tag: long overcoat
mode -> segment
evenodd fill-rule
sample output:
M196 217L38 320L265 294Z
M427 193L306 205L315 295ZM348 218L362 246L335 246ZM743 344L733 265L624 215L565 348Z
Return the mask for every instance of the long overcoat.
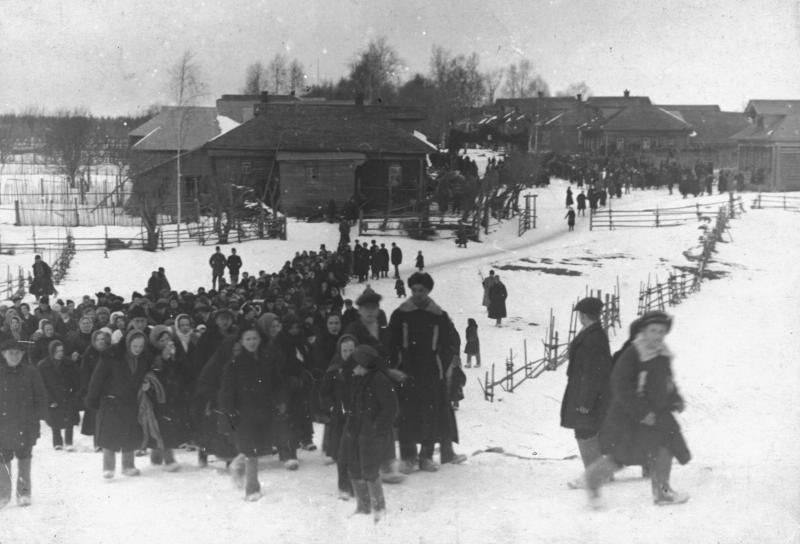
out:
M567 370L568 379L561 406L561 427L590 431L599 431L610 403L610 387L609 382L612 365L608 336L598 321L580 331L570 344L568 353L569 359ZM581 406L589 409L589 414L583 414L576 411Z
M137 396L145 374L151 369L146 351L135 360L127 351L128 341L116 348L106 350L100 358L90 381L86 401L87 406L97 410L96 439L99 447L116 451L131 451L141 447L142 430L138 422L138 411L139 405Z
M272 432L274 415L276 408L276 392L279 388L279 381L276 368L272 365L259 353L254 354L242 349L224 369L219 394L219 408L231 421L238 452L247 456L252 457L271 453L273 441Z
M46 419L47 415L48 400L44 384L37 369L31 365L25 364L20 364L12 368L0 357L0 449L7 450L22 450L34 446L40 435L40 420Z
M493 285L489 288L488 297L489 295L488 316L491 319L497 319L507 317L506 303L507 293L506 287L500 280L496 280Z
M405 373L410 378L398 387L397 392L400 402L400 415L397 422L400 438L415 442L450 440L458 443L458 434L455 416L448 398L446 383L446 374L454 356L458 356L459 344L458 335L448 315L431 299L423 309L418 307L408 299L392 313L388 327L392 365Z
M673 380L670 358L662 354L643 362L635 341L622 354L614 366L611 377L612 402L600 433L601 452L611 455L617 462L626 465L647 465L661 445L667 447L682 465L688 463L692 456L681 432L680 427L672 412L683 402ZM640 423L651 412L655 414L655 424L651 426Z
M78 395L80 388L80 376L77 364L70 359L65 357L58 361L51 357L47 357L38 363L38 369L46 389L49 401L47 423L52 429L62 429L77 425L80 420L79 410L80 406Z

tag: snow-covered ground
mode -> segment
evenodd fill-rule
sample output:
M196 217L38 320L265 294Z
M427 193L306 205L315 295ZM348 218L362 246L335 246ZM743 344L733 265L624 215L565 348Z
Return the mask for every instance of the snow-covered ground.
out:
M465 466L447 466L435 474L414 473L402 485L385 487L389 517L376 526L367 517L348 517L355 505L336 500L335 467L326 465L320 452L300 452L301 470L287 473L275 459L264 459L261 476L265 497L255 504L245 503L226 475L215 469L197 469L192 454L180 453L183 470L168 475L139 459L143 477L102 482L99 455L89 451L90 441L81 436L79 453L53 452L46 427L34 454L34 506L24 510L12 505L0 512L0 543L185 542L412 542L423 543L548 542L695 542L699 543L798 542L800 522L800 399L800 375L794 357L800 331L800 277L794 271L799 258L798 215L778 210L752 210L732 222L729 243L719 244L711 269L728 273L721 279L703 282L702 290L672 310L676 323L668 341L676 356L674 368L688 408L680 417L695 460L673 470L673 485L693 494L690 503L670 509L652 506L649 484L630 468L605 490L607 510L588 511L584 494L564 485L581 469L572 433L558 426L565 368L547 373L509 395L498 389L494 404L484 401L478 382L484 370L467 369L468 383L458 416L461 442L457 450L471 455ZM622 343L629 322L635 317L639 283L688 262L681 253L698 243L698 223L666 229L588 231L588 218L579 218L575 232L566 232L563 205L564 185L558 183L539 192L540 228L517 238L515 220L504 224L484 242L458 250L451 240L417 242L403 238L374 236L382 243L398 242L404 250L407 274L417 250L422 249L436 284L431 296L450 313L461 332L470 316L479 321L484 367L497 362L499 373L509 348L519 353L525 339L533 357L541 356L541 339L552 307L558 330L565 336L571 304L588 289L610 290L620 281L623 328L612 340L613 348ZM107 285L124 296L143 287L151 270L164 265L175 289L190 289L207 283L207 259L213 248L190 246L155 254L127 251L79 254L60 292L69 297L94 292ZM336 225L290 223L288 241L255 241L237 246L248 271L275 270L297 250L336 245ZM479 274L497 269L509 289L507 325L498 329L484 316ZM637 208L695 203L655 192L641 192L612 205ZM382 295L387 313L398 305L391 279L371 284ZM501 446L509 455L482 452L489 446ZM355 285L346 290L354 298L362 287Z

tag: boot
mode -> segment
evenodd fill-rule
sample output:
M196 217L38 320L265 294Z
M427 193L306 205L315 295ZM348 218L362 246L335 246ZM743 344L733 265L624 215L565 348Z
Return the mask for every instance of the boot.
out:
M245 482L246 467L245 456L240 454L235 458L231 464L231 476L234 486L240 489L244 488Z
M26 459L17 459L18 470L17 487L16 493L18 505L23 507L31 505L31 470L32 460L30 457Z
M381 466L380 477L382 482L390 484L395 484L402 483L404 480L406 475L400 470L400 465L397 459L393 459Z
M672 461L672 454L668 449L662 446L651 461L650 466L651 483L655 505L672 505L686 503L689 499L689 494L674 491L669 484Z
M586 487L589 498L590 506L597 509L600 505L600 487L620 468L607 454L600 457L586 469L584 477Z
M352 482L353 489L357 500L357 508L355 513L369 514L371 512L370 499L370 491L367 482L364 480L359 480L353 479Z
M126 476L132 477L139 476L140 472L134 465L134 451L122 451L121 457L122 461L122 474Z
M585 468L587 468L598 459L600 458L601 454L598 436L596 434L594 437L586 439L577 439L578 446L580 455Z
M249 457L244 460L245 472L245 500L252 502L259 500L262 497L260 484L258 480L258 457Z
M680 492L674 490L667 484L660 484L653 481L652 483L654 504L661 506L668 505L674 505L686 503L690 497L688 493Z
M103 478L110 481L114 476L116 460L116 455L114 451L109 449L103 449Z
M385 508L386 508L382 485L380 479L376 478L375 480L367 481L367 485L371 502L370 502L373 512L373 518L376 523L385 516Z
M11 476L11 464L2 460L0 463L0 510L7 505L11 498L12 487Z

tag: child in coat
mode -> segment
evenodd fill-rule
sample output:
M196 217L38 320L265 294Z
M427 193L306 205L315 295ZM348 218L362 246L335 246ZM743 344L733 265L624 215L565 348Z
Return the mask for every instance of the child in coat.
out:
M44 385L38 370L33 365L21 364L25 355L25 348L17 341L12 339L4 342L0 348L0 382L3 386L0 390L0 509L10 502L12 489L11 472L11 461L17 457L17 474L16 495L19 506L29 506L31 502L31 465L32 449L40 435L40 420L47 418L48 401Z
M350 409L354 362L351 357L359 342L353 335L345 334L338 340L336 352L323 378L320 388L320 400L324 411L329 418L329 422L325 426L322 450L325 454L336 462L337 466L339 498L343 500L349 500L354 494L347 468L346 457L340 454L342 440L347 414Z
M38 370L43 380L49 401L47 424L51 427L54 450L61 450L74 451L73 440L74 426L80 422L78 394L80 387L80 380L79 369L73 360L64 356L64 344L59 340L52 340L48 346L49 356L38 363ZM62 438L62 428L64 432Z
M460 358L456 358L450 366L448 370L449 373L447 381L448 393L453 410L458 410L460 400L464 399L463 389L466 384L466 376L461 367Z
M395 283L395 288L398 298L405 298L406 296L405 282L400 278L398 278Z
M425 264L424 263L424 257L421 250L417 253L416 260L416 266L420 272L422 272L424 268Z
M576 214L573 208L570 206L568 211L565 216L566 220L567 218L569 231L574 231L575 220Z
M476 368L480 367L481 361L480 350L480 346L478 334L478 327L476 322L473 318L469 318L467 327L465 333L466 342L464 351L467 357L465 365L466 368L471 368L471 361L474 356L476 359Z
M363 344L358 346L352 356L356 365L353 371L355 375L351 408L346 424L342 450L346 455L348 470L357 500L357 513L373 513L375 522L381 519L385 511L385 502L380 475L380 467L386 456L386 445L392 435L394 421L399 411L399 404L390 380L382 369L383 361L376 349L371 346Z

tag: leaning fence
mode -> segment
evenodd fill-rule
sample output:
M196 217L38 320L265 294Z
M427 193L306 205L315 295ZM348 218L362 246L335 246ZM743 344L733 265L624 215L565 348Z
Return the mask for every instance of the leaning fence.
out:
M731 210L738 209L743 210L743 203L740 196L735 197L730 192L730 197L726 199L670 208L659 208L636 210L615 210L609 206L601 211L594 211L590 213L590 230L598 229L639 228L650 228L673 227L700 220L717 210L721 206L726 206Z
M755 209L776 208L796 212L800 211L800 195L772 194L766 194L758 193L752 203L751 207Z

